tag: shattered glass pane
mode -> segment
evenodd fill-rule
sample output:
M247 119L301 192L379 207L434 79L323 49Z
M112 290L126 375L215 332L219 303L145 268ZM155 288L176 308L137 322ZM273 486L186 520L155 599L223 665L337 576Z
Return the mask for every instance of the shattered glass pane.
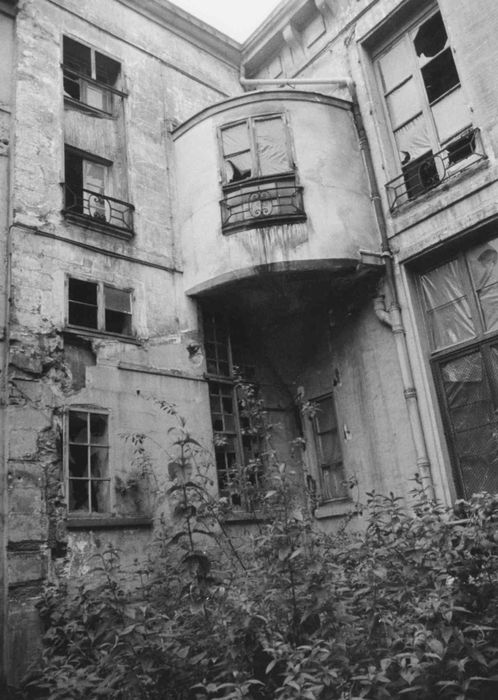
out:
M71 278L68 280L69 294L69 299L86 303L96 305L97 301L97 284L92 282L88 282Z
M108 447L92 447L90 450L90 469L92 478L104 478L108 476Z
M421 281L426 304L426 312L431 332L433 344L436 349L450 346L475 336L475 331L469 304L462 284L457 261L453 260L422 276Z
M462 131L472 123L470 111L468 106L465 102L461 88L457 88L432 106L432 111L440 142L444 142L452 137Z
M412 77L408 80L390 94L386 98L393 128L397 128L400 125L405 123L421 111L419 96L415 81Z
M420 26L414 38L414 42L415 50L419 59L422 64L439 53L445 48L447 41L447 33L440 13L438 12Z
M255 121L255 132L259 165L261 175L267 175L288 172L291 168L288 153L285 130L283 122L280 117L273 118Z

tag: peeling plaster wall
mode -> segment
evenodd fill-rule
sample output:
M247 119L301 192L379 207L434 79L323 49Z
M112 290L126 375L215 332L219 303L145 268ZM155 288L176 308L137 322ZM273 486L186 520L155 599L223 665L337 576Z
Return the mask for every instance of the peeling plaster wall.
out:
M119 2L57 2L21 0L17 20L18 63L16 67L15 158L13 201L9 434L9 533L11 682L16 682L35 652L39 629L34 604L46 578L88 576L90 556L110 545L119 548L130 586L134 582L135 561L146 557L152 528L126 525L126 518L168 516L167 503L155 508L154 494L145 484L139 498L112 488L112 517L124 519L122 526L68 527L66 521L67 502L63 487L63 424L67 406L84 404L100 407L109 412L110 470L125 483L134 470L133 451L127 435L142 431L159 444L150 450L159 483L166 482L168 428L175 422L157 407L156 399L175 404L195 431L196 438L209 447L212 437L202 354L189 352L187 346L198 338L197 310L183 293L180 244L173 223L175 200L170 137L170 126L225 95L240 90L236 67ZM114 196L135 204L135 235L127 241L63 218L64 142L113 161ZM126 96L113 118L98 118L64 107L62 81L62 36L66 34L121 61ZM132 289L133 339L126 340L99 333L67 333L67 276ZM5 138L8 120L0 92L0 198L6 193Z

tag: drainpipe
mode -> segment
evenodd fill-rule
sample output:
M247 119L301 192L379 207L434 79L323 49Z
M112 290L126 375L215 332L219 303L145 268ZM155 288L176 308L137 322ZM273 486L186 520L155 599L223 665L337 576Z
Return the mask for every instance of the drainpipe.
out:
M381 236L382 246L382 256L385 262L386 281L391 299L390 308L386 309L384 296L378 296L374 301L374 310L380 321L389 326L392 330L394 337L402 379L403 388L416 456L417 469L428 497L434 498L435 494L430 462L428 455L418 399L408 349L396 284L393 261L387 231L387 225L382 205L374 169L372 157L363 121L359 107L355 84L349 84L353 107L353 116L358 133L360 149L367 174L372 202L378 228Z
M386 221L375 174L371 152L359 107L355 83L350 77L314 78L305 78L245 79L242 65L239 79L242 86L254 88L258 86L277 86L334 85L348 88L351 94L353 115L358 134L360 148L368 179L371 199L382 244L382 257L385 263L386 281L391 299L390 308L386 309L384 297L379 295L374 301L374 310L379 320L390 327L393 332L402 379L403 390L415 449L417 470L421 478L425 491L429 497L434 498L435 493L418 399L413 376L396 284L393 262L389 244Z

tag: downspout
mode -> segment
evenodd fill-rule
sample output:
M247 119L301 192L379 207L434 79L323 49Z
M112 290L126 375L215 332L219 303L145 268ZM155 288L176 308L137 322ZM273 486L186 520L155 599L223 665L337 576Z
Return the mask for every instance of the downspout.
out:
M428 497L434 498L435 493L418 399L409 354L395 279L394 268L387 231L387 226L376 178L369 144L360 110L354 81L350 77L312 78L302 78L248 79L244 77L244 66L241 67L239 80L242 86L253 88L260 86L277 86L334 85L349 88L352 101L353 118L357 129L360 149L366 170L375 217L381 238L382 254L385 263L386 281L391 299L390 307L386 310L384 297L378 296L374 301L374 311L381 322L389 326L393 333L401 372L403 389L416 456L417 469Z
M430 464L417 394L415 386L404 326L402 320L400 303L396 285L393 261L387 231L387 225L383 209L374 169L372 156L358 102L355 84L351 82L350 87L353 109L353 116L358 133L360 149L367 173L371 198L378 228L381 236L382 250L385 265L387 286L391 299L390 308L386 309L384 297L378 296L374 301L374 311L381 322L389 326L392 330L394 337L402 379L403 390L416 454L416 466L427 495L431 498L435 498L435 493Z

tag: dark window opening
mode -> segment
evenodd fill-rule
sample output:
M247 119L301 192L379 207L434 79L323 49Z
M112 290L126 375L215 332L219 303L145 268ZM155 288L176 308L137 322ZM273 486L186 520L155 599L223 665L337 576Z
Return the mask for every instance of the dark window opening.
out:
M451 166L471 156L476 151L476 135L474 131L471 131L456 139L446 146L446 148L448 155L448 164Z
M97 284L70 278L68 284L69 310L68 318L69 324L94 329L98 329Z
M68 37L63 37L63 57L64 87L65 95L98 110L108 113L112 113L112 91L105 88L115 88L118 81L121 69L120 63Z
M318 464L321 499L327 501L340 498L346 498L348 494L346 485L339 431L337 421L335 407L332 395L328 395L312 400L316 407L316 412L313 418L313 427Z
M431 58L435 56L443 50L447 41L447 33L440 13L438 12L420 26L414 39L414 44L416 52L419 57Z
M69 325L112 333L126 336L130 336L132 332L131 291L117 289L101 283L84 281L69 277L68 284L68 321Z
M67 463L68 499L69 511L73 513L104 513L110 511L110 482L108 458L109 449L108 438L108 416L102 413L79 410L70 410L68 414L67 427L68 434L67 447Z
M459 85L459 78L451 50L449 47L421 69L422 75L429 102L431 104L455 87Z

